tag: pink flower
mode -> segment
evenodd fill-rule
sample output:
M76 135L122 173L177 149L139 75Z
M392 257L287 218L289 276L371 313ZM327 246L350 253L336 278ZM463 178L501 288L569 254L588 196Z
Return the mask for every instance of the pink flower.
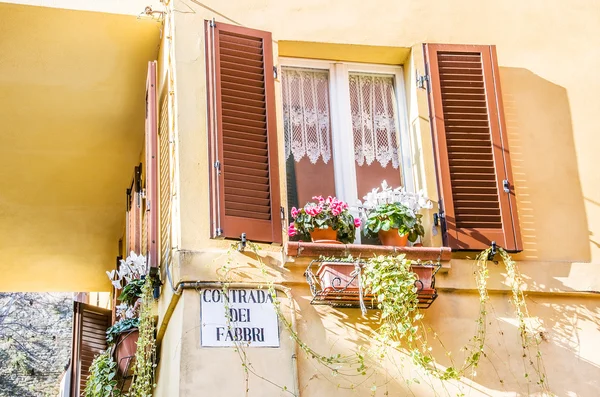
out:
M312 198L313 200L317 200L319 203L323 203L324 201L323 197L321 196L313 196Z
M332 204L330 203L337 201L337 199L331 196L327 196L329 197L324 201L328 204Z
M295 219L298 215L299 212L297 208L296 207L292 207L291 212L291 216Z
M296 230L295 225L292 221L292 223L290 223L288 230L288 236L292 237L296 235L297 233L297 228Z
M354 224L355 228L360 228L361 224L361 220L359 218L355 218L354 220Z
M318 206L312 205L314 206L310 206L307 208L305 208L305 212L309 215L313 217L315 217L322 212L323 208L322 206Z
M338 216L342 211L339 207L335 206L334 208L333 206L329 208L331 208L331 212L333 216Z

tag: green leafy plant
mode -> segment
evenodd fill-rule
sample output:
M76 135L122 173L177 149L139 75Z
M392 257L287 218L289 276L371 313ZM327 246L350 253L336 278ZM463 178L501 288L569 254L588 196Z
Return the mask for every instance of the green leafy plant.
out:
M129 318L127 319L123 319L117 322L106 331L106 339L108 344L111 345L115 343L118 335L122 333L139 327L140 321L138 318Z
M137 346L135 358L134 376L132 384L128 394L129 397L151 397L154 386L154 370L155 366L154 361L156 351L155 330L154 318L152 314L153 293L152 280L148 278L142 287L142 301L140 310L139 327L139 337L137 341Z
M379 230L388 231L391 229L398 229L398 235L404 235L408 234L408 241L415 242L418 237L424 237L424 229L421 222L422 214L416 214L407 207L401 204L395 203L390 204L385 204L378 206L368 212L364 226L364 234L370 237L377 237Z
M118 299L123 302L130 306L133 306L138 298L142 297L142 288L145 282L144 279L133 279L125 285Z
M96 357L93 361L89 369L90 373L86 382L84 393L84 397L118 397L122 395L119 390L115 389L117 382L116 378L117 370L117 363L113 360L110 348Z
M386 181L382 181L381 192L378 188L374 189L364 197L364 201L361 208L363 214L364 224L363 233L370 237L377 237L380 230L387 231L391 229L398 229L398 235L408 235L408 240L412 242L416 241L418 237L423 237L425 232L421 222L422 216L419 212L421 209L432 208L430 200L426 198L422 192L414 193L408 192L402 187L393 189L387 185Z
M352 243L355 239L356 229L360 226L361 222L359 218L355 219L348 209L348 204L334 197L329 196L326 200L320 196L316 196L312 198L317 202L309 202L301 209L292 208L291 215L294 220L289 224L288 235L291 237L298 235L305 240L310 240L310 233L316 229L322 229L331 228L337 232L337 238L340 242L347 243Z

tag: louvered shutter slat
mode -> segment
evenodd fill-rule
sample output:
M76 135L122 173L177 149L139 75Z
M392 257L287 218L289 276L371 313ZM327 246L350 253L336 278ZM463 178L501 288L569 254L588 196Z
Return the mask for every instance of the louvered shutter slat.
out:
M270 33L218 23L213 28L207 22L207 75L209 83L209 110L211 146L211 169L218 160L221 166L213 169L215 174L211 179L211 200L214 236L237 238L244 232L250 240L268 242L281 242L281 231L279 185L274 97L274 87L271 38Z
M454 249L484 249L493 241L512 251L521 249L514 192L506 193L503 189L503 180L512 180L505 127L502 113L497 70L493 48L488 46L429 45L425 46L431 79L430 106L436 151L438 182L446 223L446 243Z

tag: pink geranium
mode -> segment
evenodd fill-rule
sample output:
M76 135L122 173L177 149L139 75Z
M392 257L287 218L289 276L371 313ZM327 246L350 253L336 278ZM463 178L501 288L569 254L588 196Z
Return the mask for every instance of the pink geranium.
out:
M361 222L360 218L355 218L354 220L354 224L356 228L359 228L361 226Z

